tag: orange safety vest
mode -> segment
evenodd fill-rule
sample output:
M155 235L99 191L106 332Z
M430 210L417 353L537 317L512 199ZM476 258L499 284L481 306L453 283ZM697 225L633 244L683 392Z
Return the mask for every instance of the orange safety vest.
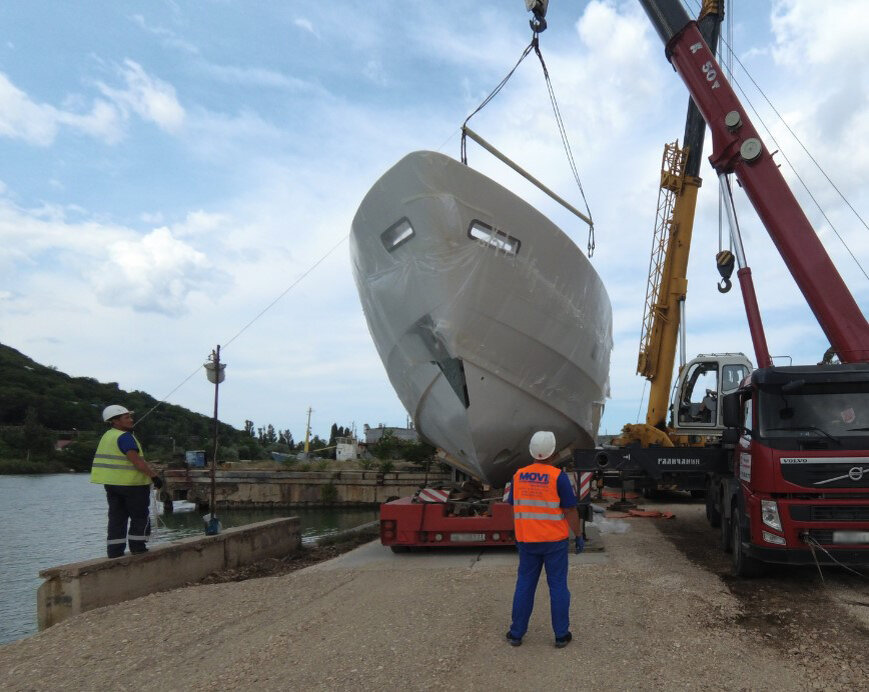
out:
M569 526L560 504L561 500L557 488L557 481L562 470L548 464L536 462L517 471L513 478L514 527L517 541L524 542L544 542L566 540L569 535Z

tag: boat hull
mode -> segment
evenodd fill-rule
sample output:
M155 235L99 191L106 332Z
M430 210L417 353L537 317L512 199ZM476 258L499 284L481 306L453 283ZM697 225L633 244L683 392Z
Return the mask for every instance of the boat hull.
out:
M397 163L369 190L354 219L351 234L352 268L369 329L394 389L412 417L420 435L441 449L454 466L497 487L504 484L518 467L529 462L528 443L536 429L553 430L560 450L593 446L608 387L609 358L612 345L610 303L602 283L586 257L566 235L534 208L490 179L448 157L432 152L413 152Z

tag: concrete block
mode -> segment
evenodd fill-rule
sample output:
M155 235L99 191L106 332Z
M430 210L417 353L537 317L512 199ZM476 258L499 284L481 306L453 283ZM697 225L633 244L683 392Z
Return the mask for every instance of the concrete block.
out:
M300 550L301 540L298 517L271 520L226 530L216 536L192 537L153 547L145 554L112 559L103 558L64 565L43 570L38 574L45 580L37 592L37 620L40 631L79 613L195 582L216 571L240 567L266 558L286 556Z

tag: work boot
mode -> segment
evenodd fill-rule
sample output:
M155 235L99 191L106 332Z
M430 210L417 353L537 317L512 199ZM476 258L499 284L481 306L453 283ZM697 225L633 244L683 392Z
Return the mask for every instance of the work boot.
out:
M555 648L565 648L572 639L572 633L568 632L565 636L555 639Z
M522 639L514 637L509 630L506 634L506 639L511 646L517 647L522 644Z

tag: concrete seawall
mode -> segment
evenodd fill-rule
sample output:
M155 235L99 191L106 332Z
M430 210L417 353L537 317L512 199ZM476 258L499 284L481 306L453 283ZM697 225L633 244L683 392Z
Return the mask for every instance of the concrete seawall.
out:
M327 471L323 472L218 470L215 475L215 491L217 507L258 508L305 506L361 505L376 506L392 498L410 496L424 483L449 482L450 477L446 474L362 471ZM172 470L165 473L173 500L186 500L206 504L210 497L210 471L184 471Z
M37 622L40 631L79 613L195 582L216 571L240 567L270 557L283 557L299 550L301 541L298 517L291 517L272 520L226 530L215 536L194 537L152 547L147 554L111 559L104 558L68 564L43 570L38 575L46 581L37 590Z

